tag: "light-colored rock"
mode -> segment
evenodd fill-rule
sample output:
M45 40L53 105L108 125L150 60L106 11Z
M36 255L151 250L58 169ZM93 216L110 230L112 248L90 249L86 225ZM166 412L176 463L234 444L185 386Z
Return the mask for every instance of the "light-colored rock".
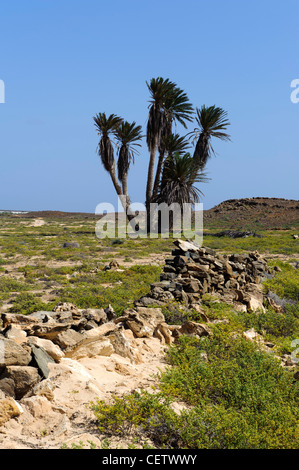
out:
M76 330L68 329L67 331L63 332L56 337L54 341L63 349L66 357L76 358L81 357L85 354L89 357L96 355L109 355L113 352L113 348L106 337L109 332L113 331L116 327L115 322L109 322L99 326L99 327L88 330L81 333L74 331Z
M50 340L44 338L40 338L35 336L29 336L28 339L28 343L31 344L41 347L56 361L58 362L64 355L64 353L58 345L56 345Z
M114 348L109 339L102 337L92 342L84 343L78 346L73 348L65 353L65 357L68 357L76 360L83 357L91 357L99 355L102 356L109 356L114 353Z
M8 339L3 337L3 339L0 339L0 367L9 366L14 365L27 366L31 360L32 357L29 350L11 339Z
M21 328L31 326L32 324L36 324L40 321L38 319L30 315L14 314L4 313L1 315L1 319L3 324L3 328L7 328L10 325L19 325Z
M48 339L53 341L59 334L69 329L71 325L70 323L64 323L48 322L46 323L39 323L26 330L29 336L36 336L42 338Z
M10 326L5 333L5 337L14 341L18 344L20 344L26 342L27 342L27 333L19 327L10 325Z
M6 398L0 400L0 427L12 418L14 418L20 416L23 412L23 410L21 406L17 401L12 398Z
M162 344L166 344L171 345L174 340L174 339L168 326L169 325L164 322L162 322L158 324L154 331L154 332L153 336L158 338L161 342Z
M208 326L192 321L186 321L181 327L176 329L173 334L175 335L173 336L179 336L183 334L185 335L197 337L209 336L212 334L211 331Z
M261 344L263 343L263 337L257 333L254 329L255 328L252 328L243 333L243 336L247 339L252 342L255 341Z
M127 358L133 363L138 363L142 362L142 358L135 340L134 338L132 339L126 334L126 330L121 327L112 331L107 335L114 349L114 352L120 356Z
M252 295L250 295L248 300L247 303L247 310L255 312L260 310L264 312L265 312L265 308L263 305L263 301Z
M158 324L165 321L165 319L160 308L137 307L134 309L129 309L125 310L123 316L119 317L116 321L116 323L122 322L129 328L130 328L137 337L149 337L153 336L153 334Z
M59 333L53 338L53 342L60 347L64 351L66 351L74 347L82 341L82 334L74 330L74 329L69 328Z
M198 252L199 246L193 242L192 242L179 239L173 241L174 245L175 245L181 250L185 252L189 251L192 252Z
M52 401L54 400L54 396L55 384L53 380L49 379L45 379L40 382L33 387L26 396L27 397L32 396L36 396L36 395L45 397L47 400Z
M33 397L23 398L21 401L22 406L28 410L32 416L36 418L40 418L48 414L52 411L52 407L51 404L48 399L44 396L31 396Z

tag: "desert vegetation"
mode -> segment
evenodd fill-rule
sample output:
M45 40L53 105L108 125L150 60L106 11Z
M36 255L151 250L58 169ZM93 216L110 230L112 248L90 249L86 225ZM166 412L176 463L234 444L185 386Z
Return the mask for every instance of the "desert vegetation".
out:
M271 292L274 299L282 300L280 310L267 303L263 311L250 312L237 310L231 305L217 301L210 294L202 297L199 311L182 309L180 302L170 302L162 306L162 312L168 325L184 324L187 320L199 322L206 318L212 334L201 338L182 336L165 351L166 369L156 375L156 384L149 390L141 390L90 403L103 448L117 436L127 447L177 448L214 448L225 449L252 448L298 448L298 382L295 378L297 366L293 342L299 338L298 275L298 239L293 237L297 228L296 223L288 228L255 230L259 237L233 238L226 236L216 236L224 227L215 216L206 220L203 244L223 254L257 251L264 256L275 275L263 280L264 293ZM97 239L94 231L96 218L82 216L46 217L43 225L33 225L30 217L22 215L12 216L6 214L1 216L0 247L0 304L1 312L27 315L37 311L50 311L61 302L70 302L80 308L106 308L111 304L117 316L150 290L150 286L159 280L165 260L173 248L173 239ZM108 269L113 260L118 268ZM61 447L79 448L76 444Z

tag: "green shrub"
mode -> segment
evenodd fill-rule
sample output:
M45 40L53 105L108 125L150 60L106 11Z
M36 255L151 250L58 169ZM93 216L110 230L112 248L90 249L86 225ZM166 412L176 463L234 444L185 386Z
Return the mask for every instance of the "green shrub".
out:
M107 431L124 435L129 432L142 432L160 448L189 448L230 449L245 448L254 449L297 448L299 443L297 431L298 417L298 385L293 383L293 374L281 367L278 360L259 349L257 345L237 335L234 337L216 328L212 337L200 339L182 336L177 344L169 349L169 360L171 367L161 374L158 393L147 393L133 394L120 398L115 398L111 404L100 402L93 408L97 418L101 432ZM186 408L179 414L175 413L171 406L171 401L186 402Z
M14 292L25 291L30 289L30 287L23 282L18 281L12 278L6 276L2 276L1 278L0 276L0 291L1 293L6 292Z
M9 310L10 313L20 314L24 314L24 315L33 313L37 311L41 311L43 310L47 311L51 311L56 304L57 303L46 303L42 302L39 298L34 295L30 293L20 293L16 298L12 306Z
M264 284L266 291L270 290L277 294L281 298L291 299L299 302L299 269L295 269L293 266L288 263L281 262L276 260L275 262L268 263L273 266L278 266L281 270L281 272L276 273L274 278L265 281Z

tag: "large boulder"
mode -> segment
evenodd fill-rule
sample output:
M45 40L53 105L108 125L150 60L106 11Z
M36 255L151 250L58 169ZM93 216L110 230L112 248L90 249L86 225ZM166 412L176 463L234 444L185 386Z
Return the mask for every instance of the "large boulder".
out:
M29 390L41 380L41 378L38 372L37 368L29 366L6 366L5 370L0 379L5 378L9 378L14 381L14 385L15 395L17 399L21 399Z
M1 313L1 317L3 328L5 329L10 325L16 325L24 329L33 325L33 324L37 324L39 323L39 319L34 317L35 316L29 315L15 314L3 313L2 315Z
M30 348L21 345L11 339L8 339L4 337L0 338L0 369L6 366L18 365L21 366L27 366L30 362L32 358Z
M210 336L211 334L211 330L205 325L192 321L186 321L172 333L177 338L182 335L192 336L195 337L199 338L205 336Z
M40 374L43 378L47 378L49 374L49 369L48 364L51 362L55 362L54 360L42 347L34 345L31 345L32 354L33 358L33 362L36 366Z
M126 309L123 315L116 320L116 323L122 323L133 332L136 337L152 337L156 328L158 324L165 321L165 319L160 308L155 308L137 307L134 309Z
M56 345L50 340L44 338L40 338L35 336L29 336L28 339L28 344L32 346L33 345L43 348L47 353L52 358L57 362L64 356L64 353L58 345Z
M57 344L63 349L65 356L73 359L77 359L84 356L89 357L97 355L104 355L106 356L112 354L114 351L113 347L107 338L108 333L116 328L115 322L108 322L96 328L84 331L80 333L70 329L57 336L55 343Z

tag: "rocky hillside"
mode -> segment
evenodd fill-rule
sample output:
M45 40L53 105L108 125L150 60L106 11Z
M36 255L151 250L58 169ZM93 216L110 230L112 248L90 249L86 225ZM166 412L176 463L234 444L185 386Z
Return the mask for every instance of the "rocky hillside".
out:
M223 202L209 210L204 211L204 220L205 226L218 227L224 224L227 229L245 229L249 228L262 229L278 229L298 227L299 221L299 200L290 200L278 198L273 198L253 197L255 198L237 199L232 199Z

